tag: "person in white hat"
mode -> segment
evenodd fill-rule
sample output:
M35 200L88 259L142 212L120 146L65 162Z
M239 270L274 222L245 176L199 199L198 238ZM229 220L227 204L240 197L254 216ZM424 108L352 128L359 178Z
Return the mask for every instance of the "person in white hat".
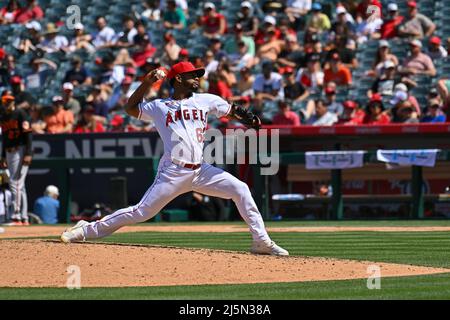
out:
M262 61L267 60L274 61L278 59L280 53L285 46L285 41L281 40L281 30L276 27L277 23L275 17L268 15L264 18L264 22L262 30L257 34L256 39L256 43L260 45L257 51L257 57ZM284 40L289 41L289 38Z
M258 33L259 24L259 20L254 11L252 3L249 1L244 1L241 5L240 10L237 14L237 24L242 26L244 36L253 37Z
M241 4L241 8L243 8L252 9L253 7L250 1L243 1Z
M26 23L25 26L28 29L34 30L38 32L39 32L43 29L42 28L39 22L37 21L30 21Z
M40 23L36 21L31 21L24 24L27 30L27 34L18 37L13 40L13 46L18 50L23 53L27 53L34 49L35 51L37 46L40 42L42 37L41 33L42 29Z
M73 97L73 93L74 87L72 83L68 82L67 82L63 84L62 91L62 95L64 102L64 106L66 110L71 110L74 115L75 119L77 119L79 114L81 110L81 106L79 101Z
M269 15L264 17L264 23L268 24L272 26L276 26L276 24L277 22L275 17Z
M421 109L419 104L417 100L413 95L408 92L408 87L405 83L401 82L400 82L395 85L394 90L393 97L389 102L393 108L397 103L398 103L402 101L407 100L411 103L414 108L415 111L420 117L421 113ZM403 82L406 79L402 79Z
M278 23L275 17L271 15L266 15L263 20L261 26L258 30L257 34L255 36L255 44L260 46L258 51L259 52L263 51L267 49L273 54L278 55L281 49L281 45L281 41L279 41L281 39L281 30L277 27ZM263 45L267 45L273 42L275 43L276 41L280 42L279 44L276 44L276 49L271 49L266 47L262 48ZM257 57L259 55L257 52Z
M430 57L426 54L422 52L422 43L419 39L415 39L410 41L409 45L410 47L410 55L403 62L400 71L403 75L410 77L418 75L436 76L436 70L433 62Z
M397 28L402 22L405 18L399 14L398 9L398 5L392 2L388 4L387 10L388 12L384 20L380 30L375 33L374 37L384 39L390 39L398 37Z
M385 62L389 60L393 62L396 66L399 64L398 58L391 52L389 42L385 40L380 40L378 46L378 51L377 51L375 60L372 65L372 67L367 74L370 76L380 77L383 73L383 67Z
M225 16L221 14L216 11L216 6L211 2L206 2L203 8L204 9L204 13L199 22L200 25L203 29L203 35L210 39L216 37L220 37L225 34L227 28L227 24Z
M340 5L336 7L336 20L337 18L337 21L342 14L344 18L345 16L345 21L346 21L353 25L355 22L355 21L352 15L348 12L344 6Z
M396 82L395 78L396 74L396 65L390 60L386 60L383 64L383 72L381 76L376 79L368 93L369 97L374 93L378 93L384 97L388 96L388 97L393 95Z
M95 52L95 47L91 44L92 36L88 34L85 33L85 29L84 25L80 22L73 24L73 30L74 32L72 38L71 38L68 50L69 52L73 52L78 50L83 49L91 53Z
M45 190L44 195L36 200L33 207L33 213L41 219L44 224L54 224L58 223L58 213L60 206L59 199L58 201L59 193L59 189L53 185L48 185Z
M73 129L74 122L74 118L73 113L69 110L64 110L64 99L60 96L56 96L52 98L52 106L53 112L50 114L44 117L45 127L46 132L51 134L64 133L71 133Z

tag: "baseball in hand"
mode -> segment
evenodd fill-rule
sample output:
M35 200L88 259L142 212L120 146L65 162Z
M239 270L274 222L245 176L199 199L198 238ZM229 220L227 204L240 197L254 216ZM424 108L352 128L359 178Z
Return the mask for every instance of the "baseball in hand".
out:
M166 77L166 73L163 70L159 69L158 69L155 74L155 75L158 80L162 79Z

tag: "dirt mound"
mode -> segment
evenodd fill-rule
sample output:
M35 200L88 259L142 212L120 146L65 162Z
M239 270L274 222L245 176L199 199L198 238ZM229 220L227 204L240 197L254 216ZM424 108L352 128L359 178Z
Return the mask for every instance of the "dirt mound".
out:
M178 285L262 283L353 279L368 277L367 267L374 264L381 267L381 277L416 275L450 272L450 269L431 268L397 264L305 257L284 257L258 256L245 253L200 249L187 249L163 247L92 243L66 245L55 241L35 240L6 240L1 242L0 251L0 269L2 273L0 280L0 287L66 287L69 274L67 270L69 266L78 266L81 271L81 287L165 286Z

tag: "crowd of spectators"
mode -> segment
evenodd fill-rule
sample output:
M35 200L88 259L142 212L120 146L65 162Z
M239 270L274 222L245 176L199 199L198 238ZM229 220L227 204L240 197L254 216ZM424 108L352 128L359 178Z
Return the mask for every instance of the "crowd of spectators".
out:
M123 108L128 98L137 87L142 76L156 68L169 69L171 65L179 61L190 61L197 67L204 67L206 72L199 91L217 94L231 102L235 102L251 109L260 116L265 124L282 125L347 125L434 122L445 122L450 114L450 80L445 78L437 79L436 61L448 57L450 39L441 39L435 35L436 24L420 12L416 1L407 1L408 13L400 16L398 4L375 0L341 1L332 6L306 0L268 1L243 1L232 20L213 2L202 3L202 15L192 16L187 0L144 0L142 12L129 11L122 17L122 29L113 29L104 15L96 17L96 32L87 33L83 23L76 23L70 36L61 33L61 21L42 23L45 13L36 0L10 0L6 6L0 9L0 24L23 24L27 32L15 35L12 53L0 48L0 93L15 95L16 105L29 113L34 133L69 133L150 131L154 128L153 124L128 117ZM364 97L353 97L347 93L345 101L337 95L359 87L353 76L362 62L358 60L358 50L374 39L379 45L364 76L372 82ZM46 105L39 102L43 89L59 68L58 64L47 58L49 54L61 54L71 63L63 78L59 90ZM411 90L419 86L418 76L436 80L436 84L428 93L425 105L419 103ZM202 52L181 46L178 35L186 30L207 46ZM170 97L171 89L167 82L159 80L148 92L148 99ZM409 51L406 57L398 57L391 50L391 43L398 40L408 44ZM25 54L31 57L27 68L17 70L15 61ZM371 15L367 10L370 5L380 7L381 16ZM161 41L157 41L150 29L159 26ZM88 68L94 62L95 70ZM270 108L275 111L268 116Z

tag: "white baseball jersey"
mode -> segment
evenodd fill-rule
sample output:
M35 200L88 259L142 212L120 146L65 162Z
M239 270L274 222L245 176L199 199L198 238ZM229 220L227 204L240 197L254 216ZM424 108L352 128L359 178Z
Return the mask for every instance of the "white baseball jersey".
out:
M210 114L220 117L227 115L230 111L231 105L219 96L205 93L199 94L194 93L191 97L183 100L163 99L158 99L150 101L144 101L139 104L139 119L144 120L153 120L164 145L164 156L170 156L170 159L185 163L196 164L202 163L203 158L204 136L207 125L207 116Z
M255 202L247 185L229 173L202 161L203 157L204 133L206 129L208 113L220 117L227 115L231 107L225 100L215 95L209 94L194 94L189 98L181 100L165 99L158 99L151 101L144 101L139 104L139 119L146 120L153 120L164 144L165 152L159 163L158 169L154 181L138 204L119 210L97 221L90 223L83 227L85 239L95 239L104 237L124 226L145 221L152 218L172 200L179 195L193 191L209 196L231 199L236 205L242 217L249 227L252 236L255 241L270 241L261 216ZM174 161L192 164L202 164L198 169L189 169Z

